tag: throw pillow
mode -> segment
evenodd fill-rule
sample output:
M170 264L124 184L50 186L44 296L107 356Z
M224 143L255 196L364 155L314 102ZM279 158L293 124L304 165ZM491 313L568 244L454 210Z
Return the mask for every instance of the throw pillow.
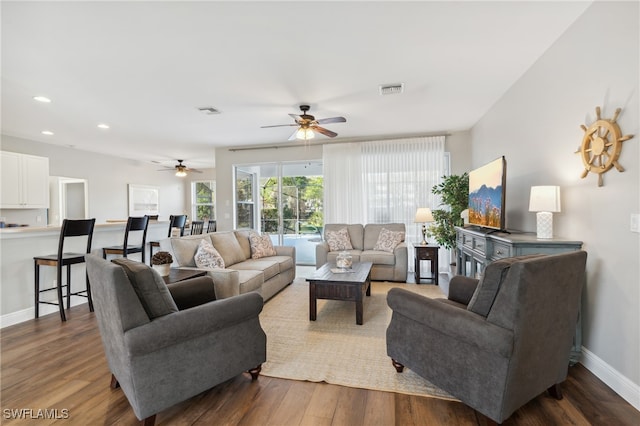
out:
M163 279L157 271L145 264L125 258L118 258L111 261L123 268L149 318L152 319L179 311Z
M270 236L267 234L260 235L255 232L251 232L249 235L250 244L251 248L251 255L252 259L257 259L270 256L274 256L277 254L273 246Z
M404 240L405 233L400 231L391 231L385 228L382 228L375 246L374 245L374 250L389 252L393 252L396 247Z
M347 228L342 228L337 231L327 231L325 235L326 242L328 243L330 251L352 250L353 249L348 232Z
M487 317L492 307L498 292L508 273L511 265L519 261L544 256L544 254L533 254L496 260L487 265L472 297L467 307L468 310L480 315Z
M194 258L195 263L198 268L204 268L213 269L218 268L225 269L225 264L223 259L220 254L208 240L201 240L195 255Z
M227 268L237 263L247 260L247 258L234 232L232 230L227 232L219 232L208 234L210 237L213 245L222 257Z

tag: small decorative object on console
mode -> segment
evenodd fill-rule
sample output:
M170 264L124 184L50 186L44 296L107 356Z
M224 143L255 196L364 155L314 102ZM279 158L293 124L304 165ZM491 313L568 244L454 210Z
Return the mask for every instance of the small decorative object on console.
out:
M341 269L351 269L353 264L352 257L348 252L342 252L337 255L336 260L336 266Z
M152 257L152 261L151 261L153 269L155 269L159 272L161 276L168 276L170 272L170 266L173 261L172 255L168 252L164 251L156 252Z

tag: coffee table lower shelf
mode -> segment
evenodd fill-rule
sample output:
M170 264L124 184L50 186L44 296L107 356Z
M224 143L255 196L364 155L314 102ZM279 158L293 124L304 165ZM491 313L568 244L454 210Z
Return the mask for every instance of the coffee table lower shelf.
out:
M335 268L335 265L327 263L317 270L311 277L307 278L309 285L309 317L311 321L315 321L317 316L317 299L322 299L346 301L351 301L355 302L356 314L356 324L363 325L363 300L365 295L370 296L371 292L370 277L372 262L353 263L352 272L344 273L337 273L331 272L331 268Z

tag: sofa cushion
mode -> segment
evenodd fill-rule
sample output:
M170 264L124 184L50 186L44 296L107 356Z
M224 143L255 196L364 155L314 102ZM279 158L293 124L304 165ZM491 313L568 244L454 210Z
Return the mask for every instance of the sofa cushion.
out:
M255 232L251 232L249 235L249 239L251 248L251 259L258 259L270 256L274 256L277 254L273 246L270 236L266 234L261 235Z
M251 270L262 271L264 276L265 281L280 273L279 262L270 258L264 258L260 259L250 259L233 265L233 269L238 270Z
M390 231L406 233L405 225L402 223L387 223L385 224L368 224L364 226L363 250L372 250L375 246L378 241L380 233L382 229L386 229Z
M405 233L401 231L391 231L386 228L382 228L379 234L378 239L373 249L377 251L383 251L393 253L394 249L403 241L404 241Z
M336 251L349 250L353 249L347 228L346 227L340 229L336 231L327 231L325 235L326 241L329 246L330 251Z
M371 262L375 265L395 265L395 256L393 252L390 253L385 251L370 250L366 250L361 253L360 257L360 261L365 262Z
M279 266L279 273L281 273L295 268L295 265L292 257L288 256L282 256L278 255L280 256L273 256L268 259L272 260L277 262Z
M249 238L249 234L256 231L250 230L235 230L234 232L237 239L243 251L244 259L248 259L251 258L251 250Z
M239 293L241 294L246 293L252 291L260 291L261 287L264 282L264 275L261 271L255 270L238 270L239 278Z
M179 266L190 266L194 267L196 266L194 257L200 243L200 241L205 240L211 241L209 237L210 234L203 234L201 235L179 237L174 237L170 238L172 250L175 256L175 260Z
M487 317L498 293L506 277L511 266L515 263L523 260L546 256L543 254L534 254L501 259L491 262L486 266L482 277L479 282L475 291L467 307L468 310L484 317Z
M152 319L179 311L164 281L158 272L145 264L125 258L118 258L111 261L123 268L142 305L150 319Z
M195 263L198 268L206 268L210 269L217 268L225 269L225 264L223 259L219 252L215 248L207 239L201 240L198 248L194 257Z
M223 258L226 267L229 267L234 264L246 260L246 258L238 240L236 237L234 232L217 232L209 234L213 245Z

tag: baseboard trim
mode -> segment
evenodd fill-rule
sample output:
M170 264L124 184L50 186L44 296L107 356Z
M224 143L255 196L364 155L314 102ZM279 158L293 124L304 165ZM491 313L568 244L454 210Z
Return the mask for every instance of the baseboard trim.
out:
M582 358L581 363L590 371L635 408L640 411L640 385L634 383L629 379L583 346L582 349Z
M0 316L0 328L3 328L33 319L35 315L35 311L34 307L24 309ZM60 312L57 306L41 304L39 313L41 317L50 314ZM87 299L83 297L72 296L71 301L71 306L75 306L87 303Z

